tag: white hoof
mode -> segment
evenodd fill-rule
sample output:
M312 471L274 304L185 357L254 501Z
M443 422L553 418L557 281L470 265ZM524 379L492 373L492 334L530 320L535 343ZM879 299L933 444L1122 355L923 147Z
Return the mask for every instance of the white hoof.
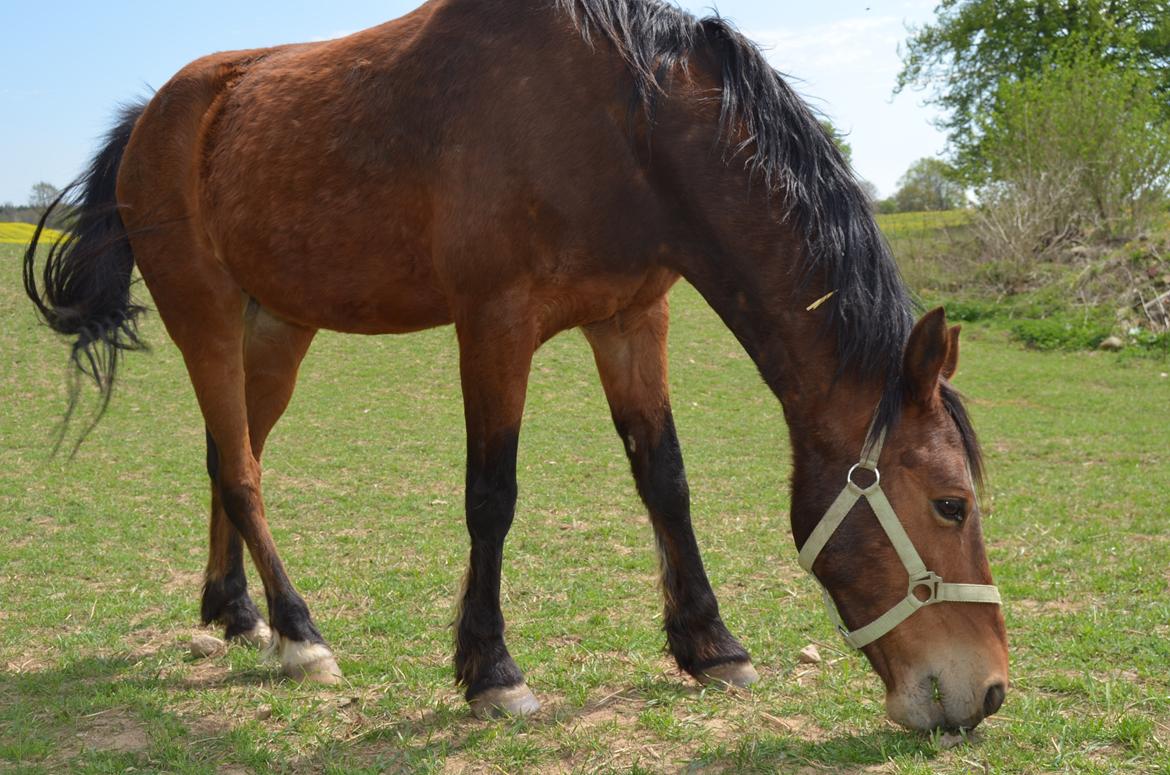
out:
M330 649L323 644L289 640L281 637L278 633L272 633L269 653L274 653L279 657L282 673L289 678L300 681L309 681L329 685L338 684L342 678L342 673Z
M258 648L265 649L269 647L272 637L272 633L268 625L262 620L258 620L256 624L249 630L233 635L231 640L246 645Z
M471 699L470 704L472 712L478 719L489 719L508 715L515 716L528 716L539 710L540 704L524 682L516 686L491 688Z
M732 662L718 665L703 671L697 679L705 686L717 686L745 688L755 683L760 679L758 673L750 662Z

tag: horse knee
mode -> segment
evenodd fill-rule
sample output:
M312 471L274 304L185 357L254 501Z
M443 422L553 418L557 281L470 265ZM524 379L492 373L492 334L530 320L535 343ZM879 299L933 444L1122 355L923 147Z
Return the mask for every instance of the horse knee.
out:
M262 513L262 502L259 489L255 484L245 482L237 484L219 484L220 496L224 511L231 523L246 541L252 541L256 533L255 523L257 516Z

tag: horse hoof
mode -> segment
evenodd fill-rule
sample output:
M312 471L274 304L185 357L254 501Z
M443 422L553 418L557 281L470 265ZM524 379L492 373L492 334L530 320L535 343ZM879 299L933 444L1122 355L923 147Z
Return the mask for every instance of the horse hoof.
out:
M286 677L299 681L309 681L320 684L333 685L341 682L342 673L331 651L323 644L291 641L273 636L273 644L279 654L283 673Z
M750 661L719 664L703 671L698 678L701 684L705 686L715 686L745 688L755 683L760 679L758 673Z
M511 687L499 687L486 690L469 701L473 715L483 720L507 716L528 716L540 709L540 703L524 683Z
M282 667L282 671L287 678L302 682L311 682L326 685L335 685L340 683L343 677L341 670L333 657L329 655L307 663L292 665L286 665Z
M245 645L262 649L266 648L270 645L272 632L269 627L264 621L260 620L250 629L242 632L236 633L230 636L229 640Z

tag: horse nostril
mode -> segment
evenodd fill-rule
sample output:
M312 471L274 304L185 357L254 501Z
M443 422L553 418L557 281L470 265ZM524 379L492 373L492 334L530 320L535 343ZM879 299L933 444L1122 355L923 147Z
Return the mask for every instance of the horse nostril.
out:
M995 683L989 687L986 693L983 705L984 717L989 716L997 712L1003 703L1005 696L1005 691L1002 683Z

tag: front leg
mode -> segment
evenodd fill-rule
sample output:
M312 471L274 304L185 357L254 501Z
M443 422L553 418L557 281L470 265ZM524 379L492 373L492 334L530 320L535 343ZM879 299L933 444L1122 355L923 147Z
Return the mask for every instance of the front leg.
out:
M718 603L704 570L691 522L688 484L669 402L666 365L667 304L665 295L646 309L624 311L615 317L584 329L592 348L617 430L625 446L639 494L648 509L659 551L661 584L664 597L664 626L669 647L679 667L700 681L747 686L759 678L744 647L729 633L720 616Z
M531 359L539 340L521 310L486 310L456 323L460 346L460 366L467 427L466 520L471 543L468 569L457 615L455 665L457 682L466 687L466 696L475 715L482 718L504 713L528 715L540 708L504 643L504 620L499 601L504 540L513 520L517 494L516 458L520 426Z

